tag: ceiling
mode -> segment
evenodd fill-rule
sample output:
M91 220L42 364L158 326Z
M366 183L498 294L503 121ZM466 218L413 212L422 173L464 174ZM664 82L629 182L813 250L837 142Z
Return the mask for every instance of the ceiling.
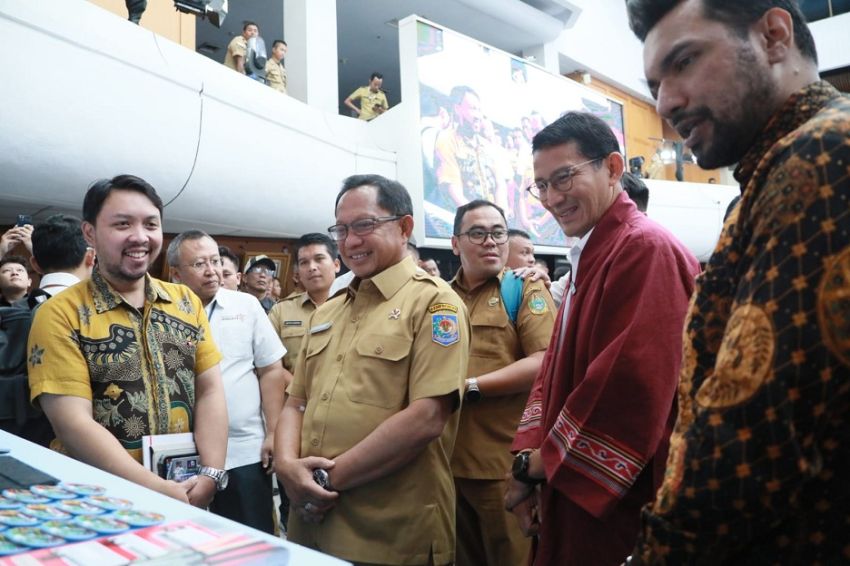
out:
M377 71L384 75L383 86L391 106L400 103L399 59L397 22L411 14L415 14L513 54L519 54L523 49L542 43L543 39L538 35L477 9L476 4L488 9L487 3L467 0L337 0L337 36L339 67L339 102L341 110L348 111L341 102L358 87L366 84L371 73ZM216 28L206 21L199 19L196 25L196 42L199 52L218 61L223 61L226 46L232 37L241 33L242 21L249 20L257 22L268 48L274 39L284 38L283 0L253 0L249 2L229 2L229 11L222 29ZM494 6L498 3L513 9L522 4L565 22L569 21L573 15L570 2L562 0L491 0ZM298 46L289 45L290 52Z

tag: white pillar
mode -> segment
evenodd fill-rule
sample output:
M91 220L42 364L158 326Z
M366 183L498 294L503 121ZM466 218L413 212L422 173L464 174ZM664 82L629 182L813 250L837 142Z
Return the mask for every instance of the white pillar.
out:
M339 110L338 89L338 64L336 0L284 0L284 30L288 48L286 59L287 75L287 90L289 95L310 105L332 114L337 114Z

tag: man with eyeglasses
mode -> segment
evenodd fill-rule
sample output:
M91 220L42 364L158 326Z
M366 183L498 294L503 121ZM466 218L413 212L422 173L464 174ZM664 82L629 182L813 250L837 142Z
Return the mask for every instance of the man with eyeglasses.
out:
M533 138L534 184L528 189L557 220L565 235L581 239L571 250L573 281L559 312L556 329L517 430L513 448L517 452L504 502L528 533L540 535L534 565L620 564L628 555L637 534L641 506L653 499L664 472L669 437L675 417L674 400L681 357L680 339L683 321L699 265L693 256L673 235L640 212L622 189L624 159L609 125L589 113L568 112Z
M452 251L460 258L461 266L451 282L452 288L462 297L470 316L472 335L464 404L451 464L457 496L457 566L511 566L525 564L532 546L513 517L500 505L506 486L505 475L511 465L510 447L530 389L540 367L553 330L554 305L542 282L523 281L519 305L506 305L503 299L502 285L506 272L510 232L502 209L489 201L474 200L456 210ZM512 318L506 309L517 307Z
M340 256L356 276L350 285L315 311L303 343L276 436L275 469L291 501L288 539L358 564L443 565L455 562L455 496L449 461L454 444L469 350L469 325L464 304L444 281L430 276L416 266L405 250L413 229L413 209L409 194L401 184L377 175L356 175L345 180L336 202L336 224L328 230L339 245Z
M274 432L283 403L285 386L291 381L291 376L283 367L281 360L286 352L261 306L251 296L221 287L222 260L217 242L203 231L191 230L178 234L169 244L166 257L175 281L186 285L201 299L208 317L212 335L222 354L221 368L228 413L228 442L225 467L228 479L225 488L218 493L210 506L210 511L272 535L275 527L272 488Z
M277 266L267 255L258 255L248 261L242 276L240 290L256 297L267 314L271 309L275 303L268 294L272 281L275 277Z

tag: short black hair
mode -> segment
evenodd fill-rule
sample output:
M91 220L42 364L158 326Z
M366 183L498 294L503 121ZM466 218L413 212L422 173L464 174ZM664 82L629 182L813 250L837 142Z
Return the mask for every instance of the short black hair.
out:
M108 179L101 179L92 184L85 195L82 212L84 221L94 224L103 204L113 190L130 190L142 193L153 203L160 213L161 218L163 214L163 203L156 191L149 183L137 176L124 174Z
M240 260L238 256L228 247L220 244L218 249L220 257L229 259L235 265L237 273L241 272Z
M167 264L171 267L175 267L179 266L180 259L180 249L183 243L187 241L196 241L204 238L208 238L218 245L212 237L204 231L195 229L191 229L180 233L172 239L167 249L166 256Z
M457 208L454 220L453 233L455 236L459 236L463 218L467 212L486 206L489 206L497 210L507 226L507 221L503 209L494 203L481 199L475 199Z
M288 46L287 42L281 39L277 39L273 41L272 45L272 49L273 49L279 44L283 44L283 45L288 47Z
M44 222L37 225L32 232L32 254L41 269L47 273L75 269L83 262L88 247L82 232L80 218L63 214L56 214L47 218Z
M789 12L792 17L795 42L803 56L816 63L818 59L814 40L796 0L701 0L702 11L706 18L726 24L740 36L746 38L749 31L750 26L759 19L771 8L780 8ZM626 0L630 27L637 37L642 41L661 19L680 4L683 0Z
M568 112L547 126L535 135L532 141L532 152L569 143L576 143L581 154L590 159L606 157L612 153L620 151L619 143L609 125L600 118L592 114L584 112ZM594 166L598 168L600 166L597 162Z
M628 172L624 172L621 179L621 183L629 198L634 201L640 211L646 212L649 200L649 189L642 180Z
M244 21L242 30L243 32L250 26L254 26L258 28L259 30L259 28L258 24L253 21L247 20L245 21Z
M531 240L531 236L527 232L523 230L514 228L510 228L508 231L508 238L517 237L521 237L526 239Z
M348 177L343 181L343 185L337 196L335 204L335 211L338 206L340 200L345 193L351 190L368 186L377 188L377 204L391 215L398 216L413 215L412 201L408 192L401 183L376 174L362 174Z
M29 263L25 257L18 255L5 255L0 261L0 268L8 264L19 264L23 266L25 270L29 271Z
M375 79L383 79L383 77L382 73L377 72L373 72L370 76L370 82Z
M326 234L316 233L308 233L301 236L297 241L295 247L295 261L297 266L299 252L303 248L312 245L322 245L326 247L328 253L332 260L337 258L338 254L338 248L336 242Z

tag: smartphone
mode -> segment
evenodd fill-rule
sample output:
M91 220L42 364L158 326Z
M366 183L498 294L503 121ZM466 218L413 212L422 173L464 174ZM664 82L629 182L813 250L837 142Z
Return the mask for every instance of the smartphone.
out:
M19 226L32 225L32 219L31 215L19 214L17 216L17 221L16 226L21 227Z

